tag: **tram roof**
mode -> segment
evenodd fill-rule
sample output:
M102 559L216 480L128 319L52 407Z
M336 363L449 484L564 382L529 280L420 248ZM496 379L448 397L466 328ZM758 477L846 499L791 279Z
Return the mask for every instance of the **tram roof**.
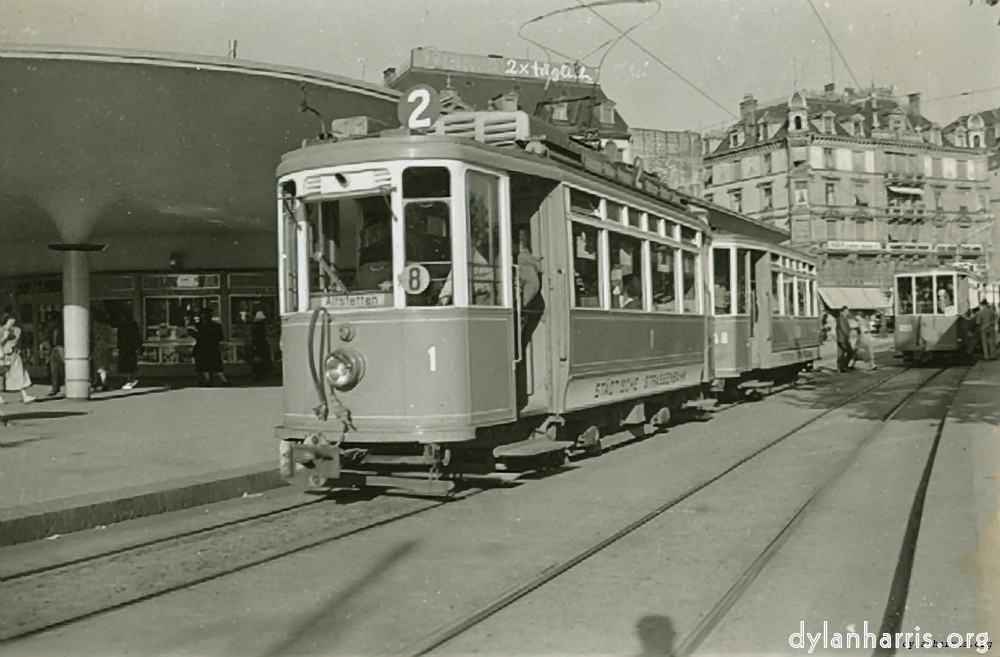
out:
M705 222L712 230L744 235L770 245L778 245L789 240L789 233L766 223L670 188L656 177L645 173L641 167L613 161L602 152L587 148L573 140L560 129L523 112L458 112L442 117L434 124L432 133L414 135L404 129L383 132L377 135L365 134L337 142L317 141L284 155L277 176L282 177L295 171L331 166L332 154L337 153L337 164L412 158L471 159L479 163L576 184L584 182L611 196L633 195L631 202L641 199L655 202L658 212L663 212L664 205L671 209L673 218L682 217L704 228Z
M816 258L806 253L784 244L777 244L764 240L758 239L750 235L733 233L728 231L720 231L713 234L713 246L725 247L732 246L762 250L782 256L791 258L807 264L815 266L817 262Z

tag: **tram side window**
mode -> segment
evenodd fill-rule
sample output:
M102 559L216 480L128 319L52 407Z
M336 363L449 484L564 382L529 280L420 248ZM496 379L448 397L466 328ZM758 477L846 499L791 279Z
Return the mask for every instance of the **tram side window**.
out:
M714 296L714 314L719 315L729 315L732 311L731 297L732 287L732 279L730 269L730 258L731 248L713 248L713 268L714 274L713 288Z
M896 282L897 288L898 310L898 314L903 315L913 315L914 309L912 284L913 280L911 276L899 276Z
M452 288L452 265L450 211L450 175L448 169L443 167L411 167L403 171L404 222L405 232L405 259L407 265L421 264L429 272L430 283L421 293L407 293L407 306L451 305L453 301Z
M934 314L933 284L931 276L915 276L916 298L916 314Z
M676 289L676 260L674 248L665 244L653 242L651 246L652 268L652 285L654 309L659 311L678 312L678 307Z
M600 218L600 199L596 196L570 187L570 206L571 212L580 215L593 218ZM620 221L620 218L615 218L614 221Z
M737 249L737 268L736 285L735 289L736 293L736 310L737 314L748 314L748 290L747 269L748 251L745 249Z
M698 260L698 256L694 253L682 251L681 255L682 265L683 305L683 312L695 314L699 313L698 302L697 274Z
M600 308L600 298L600 280L599 229L573 222L573 257L575 281L574 288L574 307Z
M809 281L806 279L796 277L796 283L798 295L797 298L797 315L801 317L811 316L809 300Z
M392 289L392 253L391 214L386 197L376 196L327 201L306 204L306 216L309 228L310 260L310 285L313 293L340 294L365 291L369 292L388 291Z
M952 275L939 275L936 277L937 299L937 314L952 315L957 314L957 309L955 303L954 278Z
M469 231L468 266L469 276L469 305L491 306L502 305L501 282L499 224L498 179L494 176L468 170L467 175Z
M786 273L784 276L783 287L784 291L782 307L782 314L786 316L794 316L794 289L795 289L793 277Z
M643 287L642 243L639 239L609 231L609 251L611 284L612 288L611 309L634 310L644 310Z
M780 282L780 273L772 270L771 274L772 280L772 303L771 301L772 314L777 315L782 314Z

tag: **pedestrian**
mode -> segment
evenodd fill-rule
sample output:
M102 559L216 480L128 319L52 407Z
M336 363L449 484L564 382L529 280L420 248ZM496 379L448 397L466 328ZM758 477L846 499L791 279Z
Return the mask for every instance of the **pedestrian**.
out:
M31 378L25 369L21 355L21 346L22 330L17 325L16 319L11 314L5 314L0 325L0 391L20 392L24 403L31 403L35 398L29 395L27 390L32 384ZM6 402L0 394L0 404Z
M258 311L251 326L251 341L250 350L251 368L255 382L261 382L273 375L273 361L270 344L267 338L267 329L266 316L263 311Z
M195 319L196 323L191 331L195 336L195 344L193 348L193 354L196 372L199 378L199 383L204 386L212 386L212 378L218 378L224 386L229 384L223 371L223 363L221 355L221 344L224 338L221 326L215 319L207 308L203 308Z
M846 305L841 308L836 319L836 339L838 351L837 364L839 372L846 372L852 369L850 364L853 359L853 349L851 345L851 328L849 320L849 311Z
M874 361L873 345L871 333L871 326L867 317L860 315L858 317L858 335L856 341L854 355L853 357L855 361L862 356L867 360L870 370L876 370L877 367Z
M98 306L92 311L91 349L92 389L96 391L108 391L108 377L113 357L113 346L115 341L114 330L108 322L107 314L103 306Z
M122 390L132 390L138 383L137 371L138 367L138 355L142 348L142 335L137 322L130 310L123 310L118 320L116 343L118 354L118 371L126 377L126 383L122 386Z
M977 321L979 336L983 351L983 356L985 360L996 360L995 327L996 318L992 307L985 299L982 298L977 316Z
M63 333L61 323L57 320L51 330L51 347L49 357L49 370L51 385L48 396L54 396L58 394L65 383L65 349L63 341Z

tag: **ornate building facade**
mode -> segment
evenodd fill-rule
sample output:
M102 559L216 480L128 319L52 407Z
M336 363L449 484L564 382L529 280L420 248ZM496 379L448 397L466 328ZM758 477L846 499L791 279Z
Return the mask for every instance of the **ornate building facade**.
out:
M910 94L905 102L898 102L890 89L836 92L832 84L819 93L795 92L786 100L762 104L748 94L741 104L741 120L707 143L705 197L712 202L789 229L792 244L818 256L821 282L828 286L853 286L890 290L893 271L900 266L953 263L985 272L991 258L994 225L984 136L967 134L964 143L924 117L920 110L920 94Z

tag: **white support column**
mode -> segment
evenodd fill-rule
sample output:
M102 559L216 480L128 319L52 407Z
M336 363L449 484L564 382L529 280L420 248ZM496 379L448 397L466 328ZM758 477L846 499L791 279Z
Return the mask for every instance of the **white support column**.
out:
M63 252L63 331L65 350L66 399L89 399L91 383L89 349L90 342L89 309L90 304L89 269L89 252L103 250L104 245L82 244L56 244L49 247L54 250Z

